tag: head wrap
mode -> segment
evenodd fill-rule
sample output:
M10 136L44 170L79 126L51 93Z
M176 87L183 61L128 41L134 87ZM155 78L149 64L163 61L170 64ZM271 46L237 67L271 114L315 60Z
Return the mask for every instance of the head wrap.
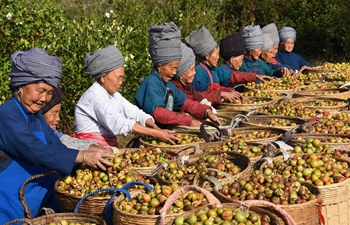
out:
M177 69L176 76L175 74L174 79L179 79L190 67L194 62L195 64L195 55L192 49L187 46L183 43L181 43L182 57L180 61L180 63Z
M270 34L274 46L279 44L280 41L279 34L277 27L275 23L271 23L267 25L262 28L263 33Z
M264 44L264 40L263 33L259 25L254 26L250 25L245 27L244 28L242 34L244 42L244 47L246 51L248 51L256 49L263 46Z
M205 57L205 55L213 51L218 45L209 31L203 26L198 29L194 31L188 36L185 39L187 43L193 50L195 54L201 57Z
M52 96L51 100L44 105L45 106L41 108L42 114L44 114L52 108L61 102L64 96L63 92L61 88L57 87L58 88L54 88L52 95Z
M150 41L149 46L149 50L153 64L156 65L163 65L175 61L180 60L182 55L181 50L181 31L173 21L168 23L164 23L159 25L150 25L149 28Z
M271 35L267 33L265 35L265 33L263 34L264 38L264 45L262 51L263 52L264 52L272 48L273 48L274 44L272 40Z
M226 61L230 59L232 56L235 57L239 56L244 54L244 44L243 39L242 32L237 32L225 38L221 39L220 44L220 53L221 55Z
M84 72L89 75L97 79L103 74L106 74L112 71L124 66L124 59L122 54L116 46L112 45L109 45L104 48L100 49L99 49L94 52L85 52L84 67Z
M48 55L46 51L40 48L35 48L31 49L26 52L22 51L18 51L14 53L11 57L12 63L11 67L10 80L10 85L12 90L19 86L27 84L36 82L43 81L54 87L57 87L58 83L61 78L62 74L62 60L56 57Z
M294 40L295 42L296 40L296 32L294 28L290 27L281 27L281 29L279 31L279 35L281 42L283 42L287 39L290 38Z

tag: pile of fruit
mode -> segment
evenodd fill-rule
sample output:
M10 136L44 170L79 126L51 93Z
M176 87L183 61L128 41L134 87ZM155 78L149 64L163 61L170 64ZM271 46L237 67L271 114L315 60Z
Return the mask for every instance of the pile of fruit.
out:
M322 106L320 107L325 106L329 107L332 106L346 106L347 104L348 103L344 100L345 101L339 100L340 101L332 100L316 100L314 101L307 101L307 106L311 106L313 107L318 106Z
M324 113L323 117L320 118L320 120L337 120L346 121L350 119L350 113L346 112L338 112L340 113L331 114L327 113L329 114Z
M178 186L160 185L155 185L153 190L146 192L141 192L131 199L124 199L117 203L118 209L122 211L134 214L149 215L160 215L159 210L162 209L166 201L172 193L178 189ZM204 206L208 204L208 201L204 195L204 194L191 190L181 195L181 196L171 205L167 214L171 214L184 213L182 212L193 210L201 206Z
M276 118L275 119L271 119L271 120L267 122L267 125L275 127L288 126L290 126L294 127L298 125L297 124L291 120L286 119L282 119ZM264 125L266 124L261 123L257 123L260 125Z
M185 225L189 224L190 225L195 224L214 225L212 224L228 225L237 224L241 225L248 224L254 224L269 225L271 220L269 216L265 214L258 214L252 211L248 213L244 212L238 208L233 209L229 208L225 207L214 207L210 209L201 209L185 217L184 215L177 216L173 222L173 225Z
M58 222L50 222L46 225L96 225L96 223L92 223L82 222L83 223L78 222L74 222L65 220L62 220Z
M346 82L340 81L336 81L338 82L331 82L317 83L306 86L303 87L303 89L313 90L326 89L334 89L338 88Z
M294 117L305 118L310 118L317 115L317 113L316 109L314 109L308 108L306 104L302 102L292 102L288 101L286 102L282 102L278 104L274 104L266 105L259 109L259 112L274 115L278 115Z
M306 154L302 156L293 155L285 161L279 158L275 158L271 164L265 164L261 170L262 173L266 175L278 175L295 180L295 179L312 183L317 186L321 186L328 185L335 183L339 183L350 177L350 170L347 162L340 161L331 156L327 155L315 154Z
M169 153L165 150L161 150L160 148L154 147L141 147L140 149L132 151L126 151L122 154L121 159L122 161L126 161L127 166L134 167L152 167L169 161L175 157L174 155Z
M270 98L266 98L252 97L253 98L249 98L237 99L232 102L232 104L260 104L268 102L272 101L271 100Z
M342 120L344 121L320 121L312 123L309 123L304 125L304 129L310 132L315 133L334 134L343 134L350 135L350 121Z
M343 62L341 63L327 63L323 65L320 67L318 68L321 69L338 70L346 71L350 72L350 63Z
M282 93L272 91L258 90L253 90L246 92L242 92L241 94L245 97L259 97L272 98L283 97Z
M268 130L260 129L262 130L253 130L255 129L245 131L243 132L238 132L236 133L235 129L232 129L232 136L229 137L229 140L233 141L233 144L236 140L237 142L241 139L246 140L250 140L266 138L270 138L277 137L280 135L279 133Z
M182 164L176 161L172 161L168 163L166 168L160 173L160 179L172 182L172 181L186 184L193 183L196 177L199 181L206 177L211 176L220 179L225 178L224 174L220 173L219 171L225 172L231 176L236 175L242 171L242 168L230 161L227 154L204 154L200 157L196 161L190 164Z
M278 175L272 176L260 173L256 170L257 175L253 175L249 180L243 179L239 179L231 183L226 184L220 189L218 191L225 196L233 200L239 201L250 200L264 200L269 201L276 204L286 205L291 204L299 204L313 199L317 196L313 193L305 186L301 185L301 183L295 179L285 178L286 174L282 175L282 177Z
M194 143L204 142L203 138L198 137L197 135L189 134L184 134L178 133L177 132L176 137L180 139L179 141L176 141L176 144L180 145L184 145ZM169 143L163 142L155 138L147 137L142 137L142 139L143 141L153 145L166 146L170 146L173 144Z
M236 139L235 141L231 140L230 140L226 142L220 146L217 146L206 149L203 150L206 152L215 152L219 151L226 152L235 152L246 156L250 158L253 158L262 156L265 150L265 149L264 145L247 144L243 139Z
M340 80L350 80L350 71L348 71L348 73L344 72L338 73L330 73L328 77L329 79Z

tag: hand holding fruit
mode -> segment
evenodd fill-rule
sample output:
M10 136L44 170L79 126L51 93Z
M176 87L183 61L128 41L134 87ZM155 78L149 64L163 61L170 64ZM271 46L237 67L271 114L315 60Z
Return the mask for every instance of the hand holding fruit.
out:
M113 150L109 147L100 146L95 144L91 144L88 149L88 150L99 151L105 152L108 153L113 153Z
M286 75L290 75L291 74L289 69L285 67L280 67L278 71L280 75L283 75L281 76Z
M225 100L229 101L231 104L234 100L238 100L242 98L243 98L241 94L239 92L232 90L234 91L228 92L226 92L222 91L221 93L221 97Z
M273 77L262 75L256 75L257 79L258 79L264 82L267 81L269 81L275 79L275 77Z
M170 142L171 144L175 144L174 140L175 141L180 141L180 139L175 135L175 131L171 130L164 129L162 130L157 130L157 135L154 136L156 137L160 140L166 142Z
M106 170L105 164L107 166L113 166L113 163L109 161L106 159L105 158L109 157L113 158L116 156L112 153L99 151L89 150L85 150L87 151L79 151L77 158L77 161L89 166L91 166L95 168L99 168L103 170Z

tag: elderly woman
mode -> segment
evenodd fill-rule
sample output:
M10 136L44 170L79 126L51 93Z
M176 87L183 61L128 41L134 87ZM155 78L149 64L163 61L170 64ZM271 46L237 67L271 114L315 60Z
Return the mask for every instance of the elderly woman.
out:
M262 49L262 53L260 57L262 61L264 61L271 69L276 70L280 70L284 71L282 73L287 75L294 74L294 70L289 68L287 67L289 66L285 66L278 63L277 64L273 63L273 56L275 51L274 48L274 44L270 34L269 33L265 33L263 34L264 38L264 45Z
M193 117L201 119L208 118L220 125L220 121L218 119L213 113L210 106L201 104L198 102L190 99L170 81L175 76L182 57L181 44L181 30L172 22L159 25L153 25L149 27L150 41L149 50L154 67L149 76L141 83L140 87L135 96L135 104L141 108L146 112L152 115L158 124L165 126L170 125L180 125L197 127L201 126L201 122Z
M232 87L230 88L222 85L235 86L235 84L250 82L254 82L258 79L264 79L264 76L258 76L254 73L246 72L229 71L216 67L219 59L219 54L220 50L218 45L209 31L203 26L198 29L194 31L188 36L185 39L188 45L193 49L194 53L198 56L199 60L199 64L195 67L196 73L194 80L192 84L197 91L217 90L230 91L235 91ZM206 85L205 89L197 85L197 81L207 84Z
M280 77L285 74L283 69L275 70L271 69L267 64L259 59L264 45L264 38L263 33L259 25L254 26L250 25L245 27L244 28L242 34L244 43L244 47L246 51L246 54L244 58L242 67L238 70L246 72L254 72L258 74L261 74L274 77Z
M41 109L42 115L43 113L44 118L49 125L54 131L56 135L60 138L61 142L68 147L80 150L108 150L107 147L98 146L94 141L85 140L72 137L70 135L64 134L58 131L57 128L58 124L60 120L61 102L64 95L62 89L58 87L53 90L53 91L51 100Z
M19 51L12 55L12 67L10 75L10 82L13 93L13 97L0 106L0 127L4 128L0 130L0 180L5 184L0 186L0 225L14 219L26 217L23 207L18 196L21 185L25 180L34 175L43 173L53 170L63 174L70 174L73 168L76 163L84 163L89 166L98 167L104 170L106 165L110 166L114 165L103 158L108 157L114 157L114 154L101 151L78 151L65 146L46 122L40 110L50 100L54 88L56 88L62 73L61 59L49 55L43 50L39 48L35 48L25 52ZM46 207L49 205L56 210L52 201L54 198L54 179L48 178L41 178L32 181L26 185L25 191L24 195L29 208L33 216L37 215L41 207Z
M81 97L76 105L75 114L75 137L87 140L92 140L102 146L112 146L117 147L117 136L131 133L155 137L163 141L174 143L173 140L179 140L174 135L174 131L162 130L155 124L152 116L146 113L125 99L118 91L120 89L124 75L124 59L121 53L115 45L110 45L94 52L88 52L85 56L84 69L85 73L91 76L96 80L92 85Z
M281 63L289 66L294 70L297 72L303 73L301 72L308 67L312 67L312 65L304 60L300 55L294 52L293 51L296 39L296 31L291 27L282 27L279 31L279 35L281 43L280 42L281 47L281 51L278 52L276 56L277 61Z
M279 49L279 44L280 40L279 37L278 29L275 23L270 23L262 28L263 33L266 34L270 34L270 36L272 40L273 44L273 48L271 56L271 63L274 64L279 64L279 62L275 59L277 53Z

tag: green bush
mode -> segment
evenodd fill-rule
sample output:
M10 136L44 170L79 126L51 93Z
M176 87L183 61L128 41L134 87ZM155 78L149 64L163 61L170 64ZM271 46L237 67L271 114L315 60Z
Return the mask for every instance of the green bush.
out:
M323 1L311 0L293 0L289 1L279 0L222 0L218 1L184 0L171 1L167 0L96 0L92 1L80 0L70 1L66 0L60 1L44 0L40 1L28 0L1 0L0 5L0 42L1 46L0 57L0 88L1 92L0 104L11 96L9 88L9 75L11 67L10 58L13 53L18 50L25 51L36 46L44 49L50 54L60 57L63 61L63 77L60 85L65 93L65 97L62 104L61 122L60 130L66 133L72 133L74 124L74 109L77 102L86 89L94 82L92 78L83 73L83 62L85 52L94 51L107 45L114 44L121 50L125 58L125 77L123 85L120 91L122 95L132 102L134 95L143 79L150 73L152 66L148 51L149 38L148 33L148 25L173 21L181 28L183 38L202 25L206 26L217 40L241 29L245 26L251 24L259 24L263 26L274 21L279 27L285 25L294 27L297 31L297 39L296 50L310 61L333 61L340 58L345 60L350 57L350 36L347 32L350 23L346 13L347 9L342 0L327 0Z

